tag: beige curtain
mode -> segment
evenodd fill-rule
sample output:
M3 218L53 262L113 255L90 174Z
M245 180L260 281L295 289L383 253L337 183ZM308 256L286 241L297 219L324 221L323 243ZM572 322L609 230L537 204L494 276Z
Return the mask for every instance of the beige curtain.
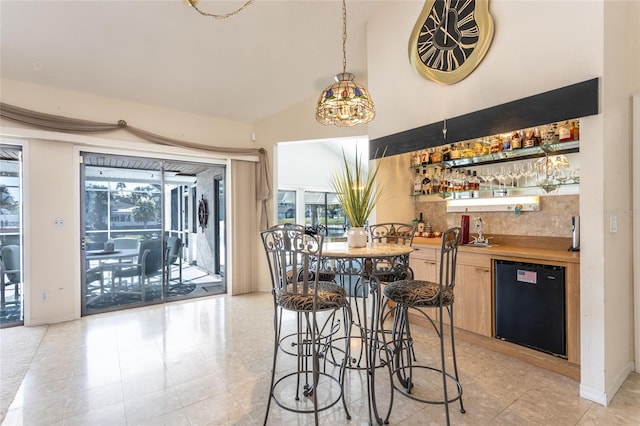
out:
M268 202L272 195L271 179L269 171L267 154L265 149L218 147L211 147L191 142L174 139L151 133L128 125L125 120L120 120L116 123L104 123L66 117L38 112L0 102L0 116L4 118L19 122L30 126L47 130L81 134L92 133L102 133L123 130L143 139L156 144L194 149L209 152L243 155L257 155L259 160L256 166L256 200L260 208L260 214L259 223L260 229L267 229L269 225Z

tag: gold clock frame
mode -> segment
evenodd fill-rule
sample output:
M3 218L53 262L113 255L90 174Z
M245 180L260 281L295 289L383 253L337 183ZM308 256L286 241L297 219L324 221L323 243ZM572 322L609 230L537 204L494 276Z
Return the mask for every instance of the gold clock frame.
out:
M489 12L489 0L476 0L476 7L474 13L474 17L478 27L479 37L476 46L471 54L463 64L453 71L445 71L435 70L427 66L422 62L418 53L417 44L423 25L429 15L437 0L427 0L415 24L410 36L408 48L409 52L409 59L413 68L423 77L444 85L449 85L454 84L462 80L471 74L484 58L492 42L494 31L494 25L493 20Z

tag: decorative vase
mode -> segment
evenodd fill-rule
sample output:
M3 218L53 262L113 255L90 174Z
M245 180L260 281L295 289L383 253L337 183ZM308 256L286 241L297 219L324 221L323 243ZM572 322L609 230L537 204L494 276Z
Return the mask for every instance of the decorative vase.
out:
M347 242L349 247L365 247L367 244L367 234L364 227L351 227L347 232Z

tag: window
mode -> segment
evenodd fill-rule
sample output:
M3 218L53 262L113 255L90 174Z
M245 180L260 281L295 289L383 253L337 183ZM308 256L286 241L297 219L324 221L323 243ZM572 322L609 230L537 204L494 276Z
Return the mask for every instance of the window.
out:
M278 224L289 223L296 223L296 191L292 190L278 190Z
M344 234L346 226L346 219L341 206L335 193L327 192L317 192L305 191L304 195L305 209L305 225L318 229L326 226L327 236L340 236Z

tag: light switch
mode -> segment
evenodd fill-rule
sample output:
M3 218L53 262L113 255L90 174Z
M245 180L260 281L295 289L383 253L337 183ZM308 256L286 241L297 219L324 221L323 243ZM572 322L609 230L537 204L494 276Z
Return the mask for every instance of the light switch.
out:
M611 215L610 218L610 227L609 232L612 233L616 233L618 229L617 224L617 216L615 215Z

